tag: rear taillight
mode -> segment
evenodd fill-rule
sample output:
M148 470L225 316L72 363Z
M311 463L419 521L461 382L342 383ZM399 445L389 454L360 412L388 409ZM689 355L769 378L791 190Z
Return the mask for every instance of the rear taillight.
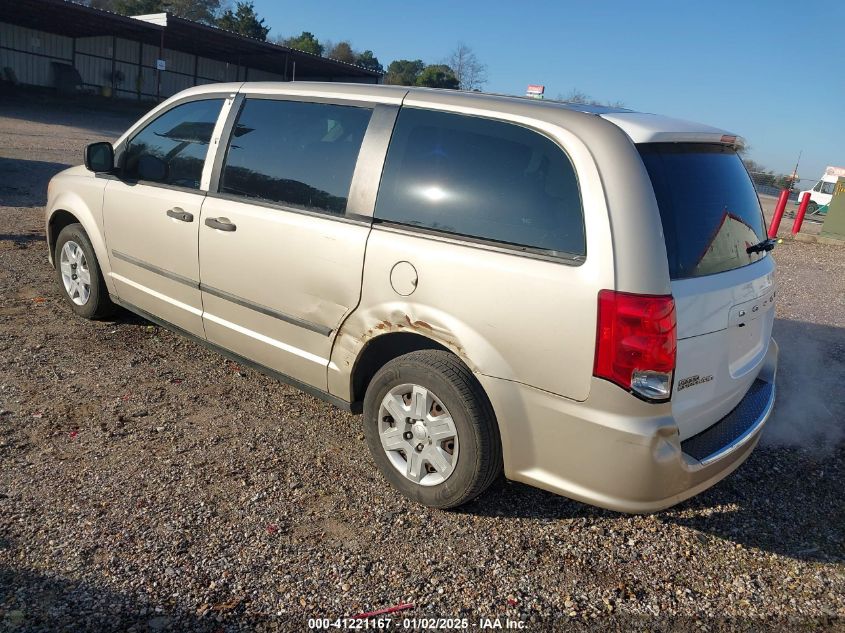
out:
M676 355L676 329L675 306L672 296L640 295L601 289L598 296L598 307L597 342L594 369L594 375L611 381L647 400L668 400L671 394Z

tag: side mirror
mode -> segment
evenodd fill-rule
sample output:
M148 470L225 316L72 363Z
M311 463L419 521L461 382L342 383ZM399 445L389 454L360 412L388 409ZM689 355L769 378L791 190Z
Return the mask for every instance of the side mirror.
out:
M114 151L111 143L105 142L96 142L88 145L85 150L84 162L87 169L96 173L106 173L114 171Z

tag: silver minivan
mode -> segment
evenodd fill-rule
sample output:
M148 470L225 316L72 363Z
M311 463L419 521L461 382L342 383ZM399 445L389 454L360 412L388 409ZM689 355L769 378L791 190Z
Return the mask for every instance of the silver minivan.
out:
M777 346L771 338L775 298L774 267L759 200L737 152L741 139L722 130L650 114L463 92L386 86L303 83L212 84L186 90L153 109L113 144L95 142L86 149L85 164L59 173L50 183L46 211L47 235L58 282L73 311L86 318L103 317L118 305L352 412L363 413L363 428L374 461L393 488L423 504L447 509L481 494L499 474L594 505L627 512L648 512L667 507L708 488L738 467L751 452L774 405Z

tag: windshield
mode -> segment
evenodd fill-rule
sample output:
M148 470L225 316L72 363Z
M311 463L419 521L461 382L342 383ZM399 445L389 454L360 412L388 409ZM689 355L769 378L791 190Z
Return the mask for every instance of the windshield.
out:
M695 143L652 143L637 146L650 177L659 207L667 251L671 279L681 279L718 273L748 265L766 256L766 252L747 254L747 247L766 239L765 223L757 194L742 162L735 150L724 145Z

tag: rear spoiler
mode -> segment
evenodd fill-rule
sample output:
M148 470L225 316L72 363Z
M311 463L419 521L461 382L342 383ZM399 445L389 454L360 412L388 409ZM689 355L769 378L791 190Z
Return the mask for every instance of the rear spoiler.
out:
M618 126L637 144L644 143L709 143L722 144L740 149L745 146L745 140L741 137L725 130L701 124L659 115L633 112L614 112L600 115L601 117Z

